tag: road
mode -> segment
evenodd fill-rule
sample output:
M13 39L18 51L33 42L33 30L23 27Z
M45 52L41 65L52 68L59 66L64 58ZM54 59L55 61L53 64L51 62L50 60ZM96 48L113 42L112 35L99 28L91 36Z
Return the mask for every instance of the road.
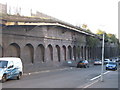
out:
M21 79L22 80L9 80L1 85L3 86L1 87L6 88L83 88L88 84L89 84L93 81L97 79L96 77L100 75L101 71L101 66L94 66L94 65L87 68L78 68L72 67L71 69L71 67L60 70L55 70L49 71L49 70L45 72L34 73L29 75L29 74L24 75ZM116 71L109 71L112 72L118 72ZM107 72L105 69L104 72ZM116 87L117 89L117 86L113 86ZM108 74L110 73L105 73ZM118 83L117 81L116 83Z

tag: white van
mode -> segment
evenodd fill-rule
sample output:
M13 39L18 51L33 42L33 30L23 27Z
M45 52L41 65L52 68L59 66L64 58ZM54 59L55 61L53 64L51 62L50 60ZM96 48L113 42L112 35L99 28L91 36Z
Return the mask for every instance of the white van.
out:
M21 77L23 73L23 67L21 59L16 57L4 57L0 58L0 80L3 84L7 79L15 78L19 80Z

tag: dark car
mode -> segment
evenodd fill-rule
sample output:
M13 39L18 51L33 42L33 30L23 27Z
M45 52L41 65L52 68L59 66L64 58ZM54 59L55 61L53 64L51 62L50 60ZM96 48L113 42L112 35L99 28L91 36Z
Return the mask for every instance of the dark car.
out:
M83 61L79 61L77 64L77 68L82 68L82 67L86 68L89 67L89 64L87 60L81 60Z
M115 62L109 62L106 66L106 70L117 70L117 63Z

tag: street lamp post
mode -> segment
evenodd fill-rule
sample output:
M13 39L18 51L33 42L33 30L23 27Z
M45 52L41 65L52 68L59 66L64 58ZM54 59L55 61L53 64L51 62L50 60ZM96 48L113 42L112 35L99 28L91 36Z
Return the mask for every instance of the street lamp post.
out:
M103 75L104 71L103 73L104 69L103 71L104 61L104 34L103 32L103 36L102 49L102 61L101 74L101 82L105 81L103 79Z

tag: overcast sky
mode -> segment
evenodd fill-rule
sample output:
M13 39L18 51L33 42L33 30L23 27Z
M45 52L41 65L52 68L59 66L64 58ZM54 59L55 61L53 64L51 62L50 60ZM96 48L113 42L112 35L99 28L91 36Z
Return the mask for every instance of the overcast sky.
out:
M97 30L100 29L106 31L108 33L112 33L118 35L118 1L120 1L120 0L0 0L1 3L6 3L7 1L8 9L10 5L12 10L13 9L14 11L11 10L11 12L14 12L16 10L13 8L17 7L21 7L21 14L28 15L30 15L30 10L32 9L33 12L38 11L39 11L46 14L54 17L66 22L70 23L74 25L81 26L83 24L87 24L89 29L93 32L96 33Z

